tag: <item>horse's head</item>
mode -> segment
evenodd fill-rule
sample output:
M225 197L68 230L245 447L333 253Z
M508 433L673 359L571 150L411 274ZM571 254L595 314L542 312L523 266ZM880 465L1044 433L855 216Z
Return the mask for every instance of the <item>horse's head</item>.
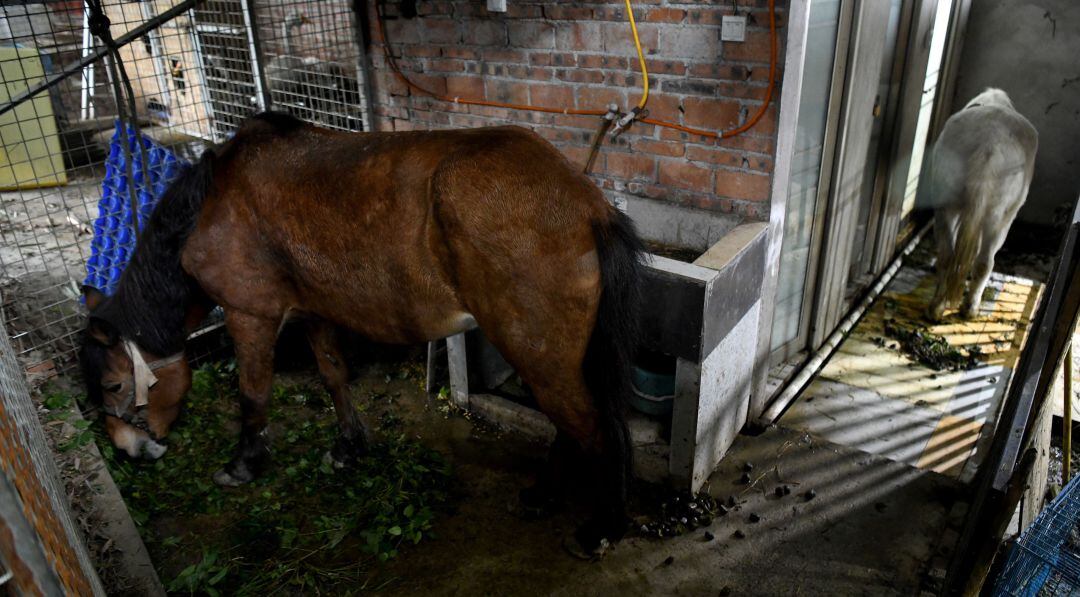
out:
M132 339L123 337L115 325L102 316L102 305L108 300L100 291L86 286L84 295L90 314L80 350L80 359L89 398L104 410L106 430L114 445L131 456L155 459L163 455L166 448L157 441L166 436L179 413L181 402L191 384L191 371L184 353L165 355L152 354L140 349Z

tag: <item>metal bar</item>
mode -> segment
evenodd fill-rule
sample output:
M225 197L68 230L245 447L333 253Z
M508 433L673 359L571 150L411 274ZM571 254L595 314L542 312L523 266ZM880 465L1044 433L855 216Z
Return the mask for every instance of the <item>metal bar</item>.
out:
M241 0L241 10L247 32L247 38L253 67L252 72L257 93L258 106L260 111L266 111L272 109L273 103L263 67L263 55L261 49L261 44L254 18L254 8L252 0Z
M1072 398L1073 394L1072 373L1073 366L1072 349L1072 342L1070 341L1066 354L1064 366L1063 392L1064 396L1063 417L1063 440L1062 444L1063 454L1062 487L1067 484L1071 476L1071 454L1072 432Z
M48 90L87 66L109 54L110 49L106 47L95 50L78 61L63 68L59 73L46 77L44 81L28 90L8 103L0 107L0 115L5 114L43 91ZM115 40L115 47L120 48L138 39L150 31L155 29L165 22L176 17L204 0L185 0L172 8Z
M94 117L94 106L92 100L92 95L94 84L94 74L92 64L82 68L82 84L81 93L80 112L82 120L86 120ZM94 45L93 37L89 29L89 10L84 1L83 27L82 38L82 57L85 58L92 52Z

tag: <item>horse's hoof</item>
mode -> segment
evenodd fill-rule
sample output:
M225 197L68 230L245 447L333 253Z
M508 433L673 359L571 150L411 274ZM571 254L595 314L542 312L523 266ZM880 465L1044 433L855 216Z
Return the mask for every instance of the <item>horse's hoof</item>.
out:
M151 439L146 441L142 448L145 458L149 460L156 460L165 454L167 450L167 446L161 444Z
M245 484L253 480L254 476L242 465L235 467L230 471L228 466L214 473L213 480L217 485L227 487L237 487Z
M564 538L563 545L564 549L572 556L583 561L598 561L603 558L611 547L610 542L606 539L601 538L595 546L589 547L582 544L576 534Z
M358 438L352 438L344 436L340 436L336 439L332 448L324 454L323 460L335 469L339 470L355 466L359 462L360 458L368 452L366 439L362 436Z

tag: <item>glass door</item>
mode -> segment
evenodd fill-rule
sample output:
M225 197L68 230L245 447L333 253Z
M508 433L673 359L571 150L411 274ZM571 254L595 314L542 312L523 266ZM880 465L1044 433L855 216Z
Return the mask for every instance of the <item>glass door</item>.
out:
M834 89L834 80L842 81L843 60L836 60L837 55L843 56L846 52L846 27L842 27L845 2L841 0L811 0L809 10L809 21L803 70L803 84L798 110L796 138L794 144L773 323L772 348L782 360L797 352L804 346L813 288L809 273L816 268L815 239L821 236L823 198L827 192L830 169L822 166L831 162L830 122L834 122L839 106Z

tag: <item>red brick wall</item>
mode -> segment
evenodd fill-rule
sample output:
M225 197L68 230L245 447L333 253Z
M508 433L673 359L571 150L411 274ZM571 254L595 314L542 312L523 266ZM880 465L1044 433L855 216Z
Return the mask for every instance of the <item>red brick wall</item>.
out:
M397 18L398 2L387 2L387 35L402 70L417 83L441 94L514 103L601 110L614 101L624 110L638 103L642 81L622 0L584 2L508 0L508 13L488 13L483 0L420 0L418 18ZM652 84L648 109L652 117L697 128L726 130L741 124L761 106L770 67L767 0L737 0L739 11L750 16L745 43L720 42L721 16L732 12L732 2L716 0L637 0L633 2ZM773 165L780 70L772 105L761 121L746 134L722 141L639 123L604 149L593 170L594 177L604 189L765 220ZM382 41L372 21L373 105L379 130L473 127L509 123L528 125L556 145L572 162L583 164L600 117L525 112L451 104L413 93L387 69ZM778 65L783 64L784 0L778 1Z

